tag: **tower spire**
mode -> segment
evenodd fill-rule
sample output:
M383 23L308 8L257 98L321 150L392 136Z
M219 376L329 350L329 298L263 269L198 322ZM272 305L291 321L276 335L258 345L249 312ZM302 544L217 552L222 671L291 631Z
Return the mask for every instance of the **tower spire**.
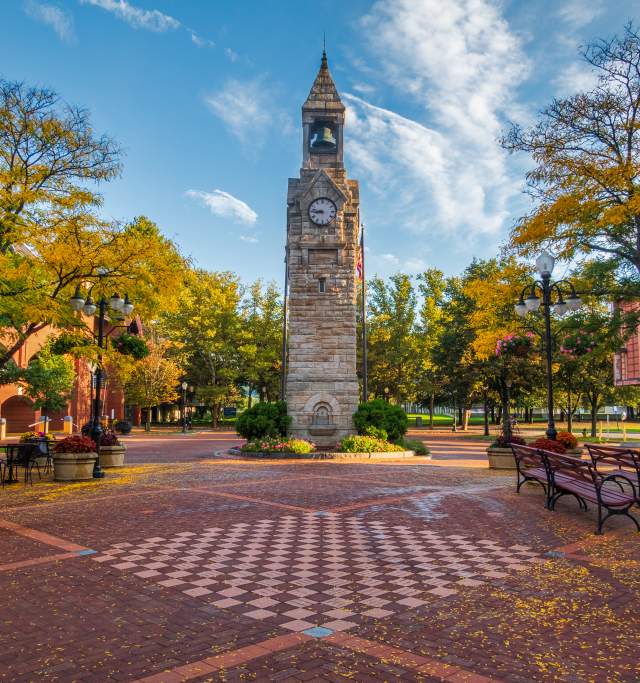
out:
M318 73L315 79L307 99L303 106L303 110L333 109L344 110L344 107L341 101L328 66L328 62L323 39L323 49L320 68Z

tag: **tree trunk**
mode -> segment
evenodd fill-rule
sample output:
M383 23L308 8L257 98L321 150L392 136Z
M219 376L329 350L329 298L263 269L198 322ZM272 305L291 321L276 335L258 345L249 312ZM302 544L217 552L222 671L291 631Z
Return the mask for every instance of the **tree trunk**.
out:
M484 436L489 436L489 423L488 404L487 391L483 391L484 409Z
M496 423L496 410L495 405L493 402L491 405L491 421L494 426Z
M597 400L590 400L591 416L591 436L596 438L597 434L597 414L598 404Z
M151 407L147 407L146 409L145 422L145 432L150 432L151 430Z
M572 409L571 390L567 390L567 429L569 433L572 433L573 422Z
M214 429L218 427L218 419L219 407L217 403L211 406L212 418L212 426Z
M252 384L248 384L248 404L247 406L249 410L252 406L252 394L253 388Z
M429 406L429 428L433 430L433 424L434 424L433 420L434 416L434 405L435 397L434 393L430 393Z

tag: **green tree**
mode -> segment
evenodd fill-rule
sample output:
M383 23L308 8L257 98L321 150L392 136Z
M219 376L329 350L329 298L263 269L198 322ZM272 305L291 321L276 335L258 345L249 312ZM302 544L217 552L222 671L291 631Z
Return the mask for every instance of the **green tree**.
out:
M445 378L435 361L435 354L444 331L445 317L443 308L445 300L446 280L442 271L434 268L426 270L418 276L418 290L422 300L418 316L418 322L416 339L418 360L418 365L416 379L416 391L418 401L423 404L428 403L429 407L429 426L433 429L433 419L435 399L437 394L442 390Z
M25 390L25 394L34 401L35 408L40 409L45 417L51 412L64 408L68 402L75 378L75 372L72 361L64 356L53 354L48 346L44 346L38 354L31 359L27 367L21 371L20 378Z
M416 330L416 293L409 276L404 274L392 275L388 284L380 278L373 278L368 284L368 351L369 385L375 396L381 397L385 396L385 388L389 389L389 396L399 403L414 399L416 394L416 379L419 363Z
M257 280L249 289L241 307L242 327L242 355L240 380L248 386L249 407L251 407L252 392L257 388L264 401L278 395L281 363L282 321L283 310L280 294L275 283L269 283L265 288L261 280Z
M221 409L227 401L235 402L240 398L237 386L241 374L242 360L245 354L243 329L240 308L243 291L237 276L229 272L209 272L202 270L191 270L186 273L184 291L179 308L161 317L160 330L174 345L174 353L178 355L185 370L188 381L196 386L196 395L211 411L213 427L217 426Z

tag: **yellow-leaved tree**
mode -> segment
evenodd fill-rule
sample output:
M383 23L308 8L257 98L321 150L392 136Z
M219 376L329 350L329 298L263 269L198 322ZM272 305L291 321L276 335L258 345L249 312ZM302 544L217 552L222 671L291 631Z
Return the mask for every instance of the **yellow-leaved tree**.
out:
M542 113L538 124L527 130L514 125L503 140L503 146L512 151L524 151L531 155L536 165L527 175L528 187L536 202L534 210L518 222L511 235L511 245L522 254L531 254L548 244L559 257L568 258L591 253L608 262L611 268L637 279L640 269L640 34L629 24L622 36L596 42L583 50L583 57L596 73L598 80L593 90L553 101Z
M119 291L136 301L136 311L144 315L172 305L178 296L184 262L177 249L149 219L140 217L126 224L102 220L97 212L103 201L97 191L98 183L112 180L120 171L120 150L110 138L94 134L87 111L64 103L50 90L0 80L0 273L0 370L9 364L12 357L30 337L49 325L60 327L76 326L79 321L70 313L69 300L77 287L93 288L93 299Z

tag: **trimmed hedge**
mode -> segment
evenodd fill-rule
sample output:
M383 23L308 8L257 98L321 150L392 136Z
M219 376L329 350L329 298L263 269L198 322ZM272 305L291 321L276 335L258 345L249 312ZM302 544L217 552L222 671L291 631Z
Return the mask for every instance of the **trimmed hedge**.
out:
M372 426L379 430L383 430L387 433L389 441L398 442L408 430L408 417L404 410L399 406L387 402L382 399L375 399L365 403L361 403L353 417L354 423L359 434L366 435Z
M261 402L244 411L236 421L236 430L239 435L248 440L260 439L266 437L286 436L291 420L287 413L287 407L285 402L280 401L272 403Z

